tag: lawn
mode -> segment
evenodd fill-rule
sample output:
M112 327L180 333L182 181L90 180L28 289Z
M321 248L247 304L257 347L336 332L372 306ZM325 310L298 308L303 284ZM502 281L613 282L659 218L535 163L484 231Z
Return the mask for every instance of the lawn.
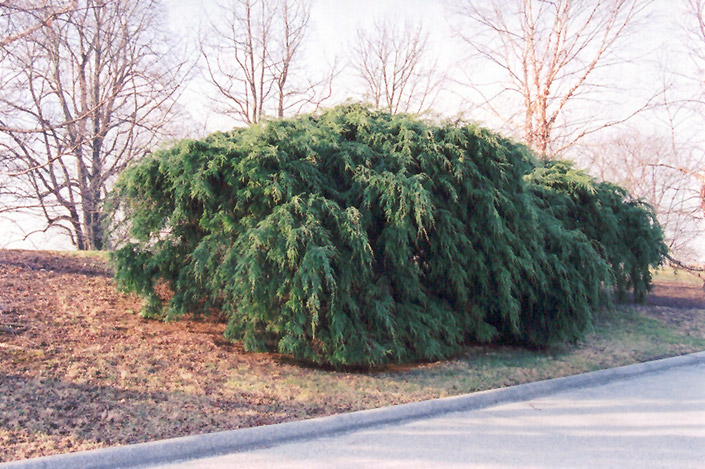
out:
M0 251L0 462L80 450L295 420L472 392L705 350L705 296L699 278L662 272L647 305L621 306L602 313L593 330L578 344L537 351L508 347L473 346L451 361L379 369L368 373L330 371L310 368L279 355L244 353L239 345L229 343L222 337L223 324L187 320L169 323L146 320L134 313L141 305L137 298L117 293L103 256L82 256L50 252Z

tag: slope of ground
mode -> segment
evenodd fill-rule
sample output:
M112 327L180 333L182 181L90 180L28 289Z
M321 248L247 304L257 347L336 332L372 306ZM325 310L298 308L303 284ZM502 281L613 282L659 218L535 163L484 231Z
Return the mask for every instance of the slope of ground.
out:
M657 284L647 306L621 307L602 315L594 332L579 344L545 351L530 351L508 347L470 347L462 357L452 361L384 369L365 374L310 369L271 354L244 354L239 346L223 340L223 324L185 320L169 324L143 319L133 312L141 307L138 298L117 293L107 265L101 258L62 253L22 251L0 251L0 462L66 452L287 421L464 393L697 351L705 349L705 297L700 285L674 280Z

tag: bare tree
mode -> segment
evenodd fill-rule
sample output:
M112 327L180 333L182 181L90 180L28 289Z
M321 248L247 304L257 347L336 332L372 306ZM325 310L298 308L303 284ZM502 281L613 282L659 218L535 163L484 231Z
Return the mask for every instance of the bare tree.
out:
M705 99L702 98L703 91L705 91L705 51L702 49L705 44L705 0L687 0L686 10L688 21L685 22L684 27L686 35L685 37L686 47L695 66L695 78L701 88L700 96L691 96L691 101L699 105L705 104Z
M104 203L107 192L117 176L130 162L147 154L159 141L168 136L167 131L175 115L175 100L183 79L183 64L171 60L169 41L159 28L160 8L157 0L79 0L76 8L31 31L32 23L18 25L21 30L31 32L11 43L3 63L4 81L0 96L0 168L7 179L1 211L40 213L46 221L44 230L57 229L67 234L78 249L102 249L104 245Z
M487 66L500 71L504 77L499 85L493 82L490 86L474 85L483 97L484 103L514 128L521 131L527 144L541 155L556 155L585 136L603 128L622 122L634 113L610 121L593 116L570 131L562 129L562 142L557 139L558 126L570 126L570 120L566 115L566 107L583 93L603 87L607 84L597 79L598 70L624 61L614 54L619 40L628 34L630 27L650 2L646 0L597 0L588 2L569 0L457 0L457 12L470 23L458 29L460 36L472 47L473 57L482 61L471 63L473 74ZM500 97L508 97L508 108L499 108Z
M201 53L206 65L207 77L217 90L215 100L219 111L245 123L256 123L266 116L284 117L289 114L296 114L309 105L316 108L331 95L331 85L335 71L318 80L305 79L301 71L302 53L310 16L310 6L307 0L232 0L219 8L219 19L212 21L207 35L201 42Z
M702 106L705 105L705 98L702 97L705 93L705 51L702 50L705 45L705 0L688 0L687 5L688 15L691 19L690 25L686 25L687 42L690 55L696 67L695 80L699 83L701 90L700 94L694 97L690 92L688 102L697 106L697 115L702 118L703 112ZM701 164L697 171L689 170L679 167L678 170L691 176L696 178L701 184L702 207L705 214L705 171L702 167L705 162L701 161Z
M45 26L49 26L54 19L73 10L76 5L76 0L67 1L62 5L53 5L46 0L39 2L28 0L5 0L0 2L0 24L3 25L5 33L0 39L0 49L15 41L27 36Z
M697 174L686 168L699 166L702 162L695 147L680 143L671 135L644 134L635 129L625 129L610 138L604 138L581 146L582 151L578 160L586 165L594 176L601 180L615 182L628 190L633 197L646 201L654 208L657 218L664 229L671 255L683 260L693 258L694 254L692 247L701 234L703 217L701 184L697 181Z
M648 170L660 174L662 178L669 178L671 182L669 194L679 194L681 201L675 208L678 218L682 220L681 226L686 228L688 232L685 236L681 236L690 242L691 247L702 243L702 231L705 214L705 159L703 155L703 143L701 133L705 86L705 53L702 48L705 43L705 0L687 0L684 5L684 15L678 17L678 24L685 34L681 38L685 52L691 59L690 63L682 58L668 57L668 64L662 67L662 73L669 76L669 86L664 86L663 101L660 110L670 128L671 152L656 158L651 158ZM693 256L679 248L679 239L680 232L676 231L671 261L678 266L697 272L704 272L703 268L692 265ZM669 218L660 216L668 234L674 235ZM644 148L643 154L654 153L653 141L648 148ZM704 252L700 250L696 253L702 256ZM692 262L684 262L689 257Z
M365 87L365 96L376 108L383 109L393 113L404 112L420 113L431 106L438 94L442 80L441 74L437 73L435 63L428 62L428 34L420 23L416 25L405 23L403 27L389 20L375 22L370 30L358 28L356 42L352 50L351 63Z

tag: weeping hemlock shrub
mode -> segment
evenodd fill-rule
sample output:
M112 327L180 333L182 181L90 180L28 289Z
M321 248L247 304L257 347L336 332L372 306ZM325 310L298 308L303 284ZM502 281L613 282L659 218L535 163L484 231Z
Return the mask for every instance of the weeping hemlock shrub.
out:
M649 285L648 266L660 261L649 255L662 249L650 211L638 204L629 205L625 193L612 185L604 190L609 203L596 201L591 216L607 209L618 220L626 213L636 232L646 233L628 254L620 252L624 244L602 246L604 226L592 228L582 216L579 195L568 190L571 178L556 166L541 167L527 149L477 126L434 126L410 117L371 111L359 105L346 105L315 115L277 121L212 135L200 141L183 141L157 152L121 175L115 193L131 229L132 240L113 254L119 286L146 298L144 315L173 319L185 314L224 314L228 321L226 336L252 351L276 351L318 364L371 367L382 363L440 359L452 355L468 342L510 341L536 346L578 339L606 298L603 287L615 283L620 287ZM174 294L164 309L154 289L158 281L166 281Z

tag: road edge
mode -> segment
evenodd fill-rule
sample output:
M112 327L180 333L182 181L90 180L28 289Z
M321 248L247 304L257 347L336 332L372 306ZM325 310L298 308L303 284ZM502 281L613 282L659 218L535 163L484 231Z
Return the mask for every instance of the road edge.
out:
M105 469L146 467L257 449L295 441L308 440L382 425L415 420L454 412L485 408L501 404L524 401L578 388L594 387L620 380L677 367L705 363L705 351L697 353L613 368L475 393L379 408L299 421L249 428L203 434L130 445L121 446L43 457L0 464L0 469L65 469L84 468Z

